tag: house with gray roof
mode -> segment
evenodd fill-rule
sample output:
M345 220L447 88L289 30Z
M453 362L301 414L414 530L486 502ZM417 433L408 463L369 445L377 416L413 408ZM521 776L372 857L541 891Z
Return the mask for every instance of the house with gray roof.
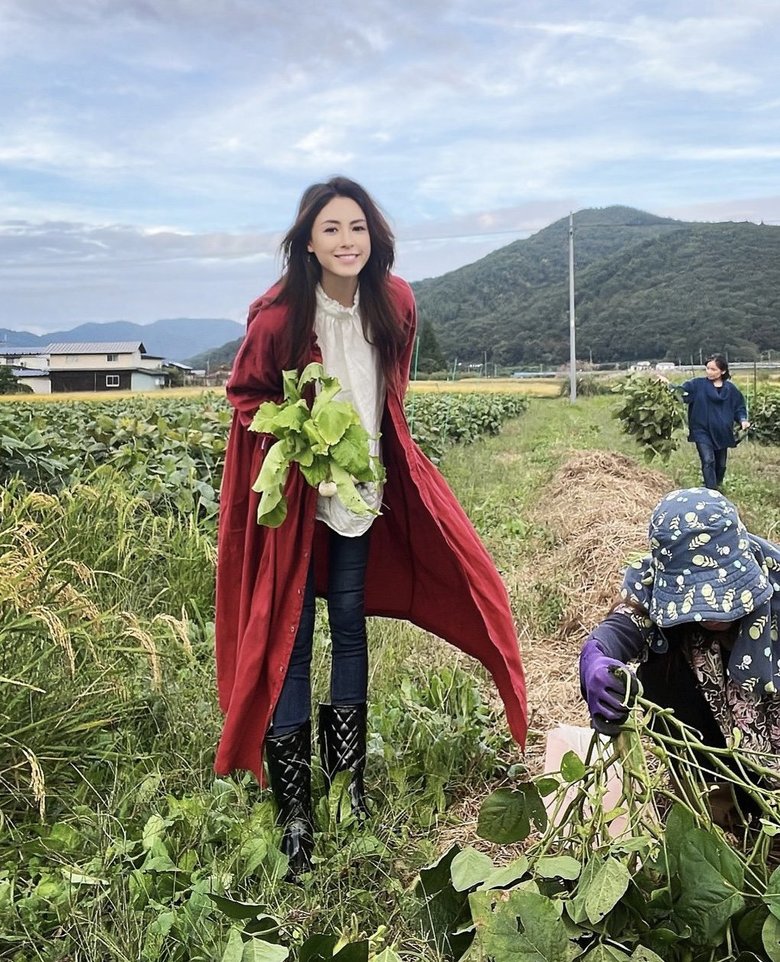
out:
M0 349L0 363L10 364L20 382L29 385L34 393L139 391L159 390L167 385L168 377L163 369L163 358L147 353L143 342L116 341L112 342L59 342L36 348L14 348L3 345Z

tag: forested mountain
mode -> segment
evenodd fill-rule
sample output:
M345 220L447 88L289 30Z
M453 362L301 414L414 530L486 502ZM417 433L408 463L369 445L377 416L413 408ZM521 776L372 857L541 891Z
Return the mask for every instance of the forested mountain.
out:
M230 368L243 339L243 335L238 338L213 349L206 351L187 359L187 364L194 368L212 371Z
M780 228L749 223L688 223L654 216L625 206L581 211L574 215L577 356L597 362L644 359L697 360L700 352L726 351L732 359L750 360L768 350L780 351ZM524 241L517 241L470 265L439 277L414 283L421 324L432 322L441 348L449 359L458 356L463 362L487 360L500 364L559 363L569 358L568 218L563 218Z

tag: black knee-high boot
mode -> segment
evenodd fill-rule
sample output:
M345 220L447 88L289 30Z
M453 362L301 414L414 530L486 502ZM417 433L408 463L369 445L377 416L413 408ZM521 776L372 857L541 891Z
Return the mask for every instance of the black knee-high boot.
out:
M366 754L367 705L341 705L321 704L319 712L319 735L321 763L327 791L338 773L348 771L352 774L348 790L352 812L361 822L370 814L365 800L364 775Z
M302 873L311 869L311 859L314 843L313 820L311 802L311 722L307 723L300 728L288 733L277 735L269 734L264 742L272 792L278 809L277 821L285 828L280 849L288 856L289 864L287 879L293 880Z

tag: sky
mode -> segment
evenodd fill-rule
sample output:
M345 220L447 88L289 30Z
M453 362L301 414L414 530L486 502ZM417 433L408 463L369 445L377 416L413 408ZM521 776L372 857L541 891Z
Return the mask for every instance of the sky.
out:
M278 247L306 186L340 173L361 182L384 210L396 234L396 271L409 280L441 275L569 214L580 209L620 204L679 219L780 222L780 2L774 0L370 0L342 5L294 0L0 0L0 327L42 333L92 321L127 320L142 324L169 317L225 317L243 322L247 307L280 273Z

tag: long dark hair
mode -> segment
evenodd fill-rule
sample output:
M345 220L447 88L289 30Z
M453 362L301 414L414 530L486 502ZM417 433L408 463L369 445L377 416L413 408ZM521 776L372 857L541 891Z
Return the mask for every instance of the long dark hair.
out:
M366 221L371 247L369 259L359 274L361 323L366 340L377 348L385 377L391 377L403 346L404 336L397 314L391 302L387 283L395 255L393 234L383 214L365 189L352 180L337 175L326 182L312 185L303 193L295 221L282 241L283 271L275 302L288 306L290 319L288 331L287 368L299 368L306 363L314 327L316 304L316 286L321 276L321 267L316 258L308 253L314 222L322 209L335 197L351 198L360 207Z
M721 372L721 377L723 381L731 379L728 362L726 358L723 354L715 353L706 358L706 364L711 361L715 363Z

